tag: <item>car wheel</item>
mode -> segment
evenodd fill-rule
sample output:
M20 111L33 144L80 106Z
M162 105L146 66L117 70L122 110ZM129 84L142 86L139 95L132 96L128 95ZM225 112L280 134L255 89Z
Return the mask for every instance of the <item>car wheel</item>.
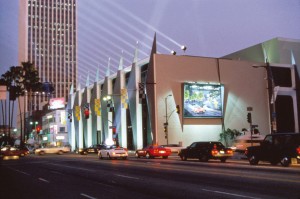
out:
M40 155L44 155L46 153L44 151L40 151L39 154Z
M59 152L56 154L61 155L63 154L63 151L59 150L61 151L57 151Z
M99 159L103 159L101 152L100 154L99 152Z
M139 153L135 153L135 157L138 158L139 158L141 157L137 154Z
M148 159L152 158L151 157L149 153L146 153L146 158Z
M250 166L251 165L257 165L259 161L257 157L254 155L252 155L249 159Z
M163 156L163 159L168 159L168 156Z
M109 153L107 155L108 159L112 159Z
M227 159L228 158L222 158L219 160L223 163L225 163Z
M180 157L182 161L186 161L187 159L187 157L185 155L181 154Z
M282 166L287 167L290 165L290 161L288 157L286 157L286 156L282 158L280 162Z

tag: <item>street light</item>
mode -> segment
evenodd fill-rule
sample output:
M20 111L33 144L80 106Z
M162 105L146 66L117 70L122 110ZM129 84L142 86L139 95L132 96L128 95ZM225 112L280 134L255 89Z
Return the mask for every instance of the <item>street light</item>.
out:
M277 129L276 114L275 97L276 93L275 92L275 84L273 74L271 68L271 67L268 61L266 61L266 65L252 65L253 68L263 68L266 70L267 74L268 85L269 101L270 112L271 122L271 133L276 133Z
M169 141L168 134L168 111L167 106L168 108L167 104L167 100L169 96L170 98L172 96L170 93L169 95L165 97L165 106L166 116L165 114L166 119L164 124L164 128L165 136L167 140L167 146L169 144L168 141Z

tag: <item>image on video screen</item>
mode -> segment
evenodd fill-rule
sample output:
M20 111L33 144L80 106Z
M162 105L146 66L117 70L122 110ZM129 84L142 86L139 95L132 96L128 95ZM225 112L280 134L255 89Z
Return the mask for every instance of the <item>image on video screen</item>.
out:
M218 118L223 117L223 103L224 89L223 85L215 84L188 83L184 83L184 96L183 105L184 109L183 113L185 118Z

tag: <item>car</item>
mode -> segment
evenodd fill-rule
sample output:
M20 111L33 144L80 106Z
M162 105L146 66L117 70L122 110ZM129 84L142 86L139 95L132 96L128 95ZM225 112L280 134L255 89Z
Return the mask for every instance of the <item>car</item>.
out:
M6 159L18 159L19 157L23 157L29 154L29 151L24 148L20 148L13 146L8 145L6 146L1 148L1 150L0 154L1 158Z
M221 142L209 141L207 142L194 142L189 146L186 148L181 150L178 155L180 156L181 160L185 161L186 160L190 158L196 158L200 161L206 162L210 159L218 159L222 161L220 162L226 162L227 159L233 156L233 150L229 148L226 148Z
M95 144L87 148L80 148L78 151L79 154L84 155L91 153L98 154L98 151L106 147L106 145L100 144Z
M55 146L47 146L49 147L44 147L35 149L35 154L41 155L48 154L58 154L60 155L64 153L70 152L71 150L69 146L63 146L59 147Z
M257 165L261 161L265 161L269 162L273 165L276 165L280 162L282 166L286 167L290 165L292 158L300 159L300 133L275 133L267 135L266 136L259 146L254 146L248 147L245 153L249 161L250 165Z
M98 151L98 155L99 159L107 158L108 159L118 159L118 158L126 160L128 157L128 153L127 149L119 146L111 145L113 146L106 146L106 147L101 149Z
M174 153L178 154L182 148L183 149L187 147L183 147L178 144L169 144L165 145L160 145L166 148L171 150L172 153Z
M160 145L150 145L148 146L147 146L142 149L136 150L136 152L135 154L137 158L143 157L147 157L145 158L149 159L157 157L161 157L165 159L167 159L171 154L171 149L166 148Z

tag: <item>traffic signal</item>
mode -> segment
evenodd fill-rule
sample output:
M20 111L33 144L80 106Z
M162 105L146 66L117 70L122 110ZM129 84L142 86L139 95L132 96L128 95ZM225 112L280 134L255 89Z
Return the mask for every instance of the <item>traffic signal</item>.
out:
M71 123L72 121L72 110L70 108L68 111L68 118Z
M85 107L84 111L85 119L89 119L90 112L88 107Z
M112 138L113 136L113 141L116 141L117 140L116 127L113 127L112 130L113 135Z
M41 129L40 125L39 127L38 125L36 128L36 133L39 134Z
M252 118L251 113L248 113L247 115L247 119L248 123L252 123Z
M176 105L176 113L179 114L180 114L180 106L178 105Z

